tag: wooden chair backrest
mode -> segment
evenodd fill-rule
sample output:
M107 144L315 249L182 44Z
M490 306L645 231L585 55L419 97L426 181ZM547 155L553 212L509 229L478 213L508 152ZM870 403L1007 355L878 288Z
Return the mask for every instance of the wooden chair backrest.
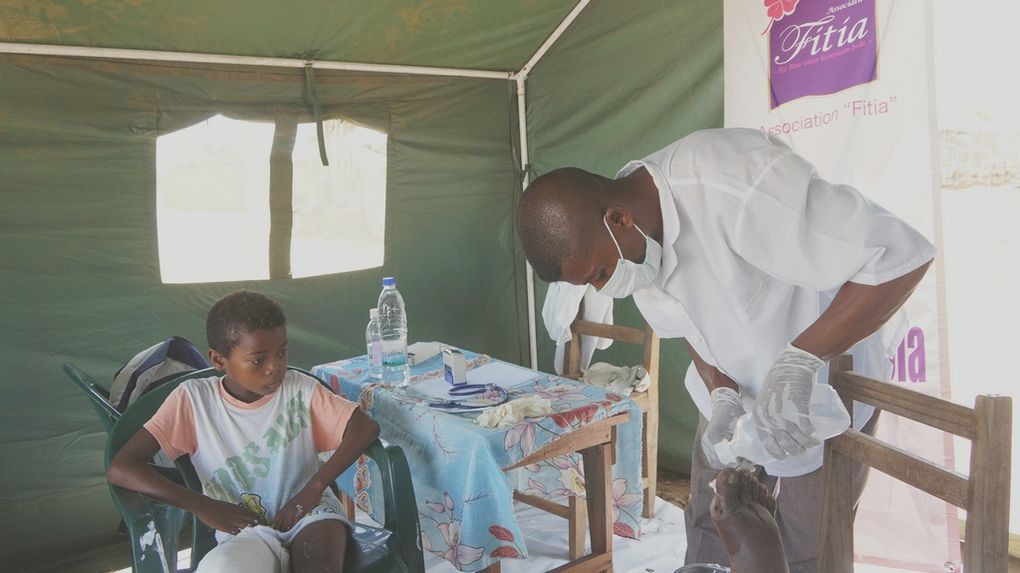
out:
M647 323L641 328L619 325L611 325L583 320L583 301L579 308L577 316L571 326L572 337L565 351L564 376L575 379L581 379L581 336L595 336L643 346L642 364L651 383L646 392L630 394L643 412L642 421L642 470L644 493L643 515L649 518L653 516L657 487L659 413L659 396L658 392L660 352L660 339Z
M819 570L825 573L851 573L853 569L853 553L852 460L865 464L967 511L963 560L965 570L998 573L1007 573L1011 435L1011 398L1004 396L978 395L972 408L853 373L851 357L842 355L830 363L830 382L852 413L851 401L855 400L970 440L972 444L968 476L916 456L902 449L852 429L826 442L824 472L825 487L820 544Z
M611 325L583 320L583 302L579 309L577 317L571 325L572 337L565 351L564 377L578 379L581 375L581 336L594 336L643 346L643 355L642 364L649 376L653 386L657 387L659 370L659 338L646 323L643 328L620 325Z

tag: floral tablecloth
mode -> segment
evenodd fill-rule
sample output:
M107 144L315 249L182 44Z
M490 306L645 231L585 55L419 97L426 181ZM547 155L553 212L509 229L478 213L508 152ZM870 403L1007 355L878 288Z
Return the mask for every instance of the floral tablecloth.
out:
M401 391L368 378L366 357L362 356L313 367L312 372L328 383L336 392L356 402L381 425L381 438L401 446L408 460L416 494L424 549L451 562L459 571L479 571L500 558L527 558L527 550L513 512L512 490L543 496L584 495L583 467L580 454L565 455L507 473L502 470L560 437L582 426L622 412L630 412L630 421L617 426L616 463L613 468L612 509L613 530L617 535L638 538L642 496L640 474L641 454L641 412L631 399L580 382L533 371L533 379L511 388L511 398L535 393L550 400L555 413L545 417L531 418L507 429L484 429L472 422L477 414L453 414L437 410ZM374 487L378 475L371 461L363 457L339 479L340 486L353 497L358 508L381 519L382 494ZM411 368L411 383L443 375L440 356ZM490 357L465 351L469 370L493 361Z

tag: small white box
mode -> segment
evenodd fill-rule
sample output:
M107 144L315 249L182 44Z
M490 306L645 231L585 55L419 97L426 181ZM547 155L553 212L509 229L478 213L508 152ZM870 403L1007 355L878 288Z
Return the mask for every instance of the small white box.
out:
M450 348L443 348L444 377L447 382L452 385L459 385L466 384L466 375L467 371L466 364L466 360L463 354L458 350Z
M407 350L408 356L408 363L412 366L419 364L440 354L442 350L441 345L437 342L416 342L408 346Z

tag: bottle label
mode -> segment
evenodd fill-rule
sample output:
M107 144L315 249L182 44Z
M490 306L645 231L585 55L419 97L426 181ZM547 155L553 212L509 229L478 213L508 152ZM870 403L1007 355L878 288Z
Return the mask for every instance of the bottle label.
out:
M376 341L370 343L369 350L370 350L369 354L370 366L377 369L382 367L382 354L380 342Z

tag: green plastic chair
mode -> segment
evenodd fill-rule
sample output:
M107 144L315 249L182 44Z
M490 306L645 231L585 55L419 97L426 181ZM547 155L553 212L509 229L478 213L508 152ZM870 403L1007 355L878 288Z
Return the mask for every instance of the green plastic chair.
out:
M104 387L82 370L73 364L66 362L62 365L64 371L83 391L89 399L92 406L95 410L107 434L111 432L121 413L109 403L110 390Z
M63 363L63 370L83 391L89 400L106 432L109 435L117 421L121 416L121 412L109 403L110 390L100 384L85 372L73 364L69 363ZM163 467L153 464L153 468L166 477L179 484L184 484L182 473L172 468Z
M424 560L420 542L420 528L411 477L406 459L400 447L377 440L365 452L379 467L385 510L383 529L355 522L345 557L344 571L348 573L425 573ZM216 544L213 530L185 510L159 502L145 495L108 483L111 496L127 526L131 543L134 573L157 573L193 571L201 560ZM170 392L186 380L222 374L212 369L206 369L190 373L143 395L124 412L111 431L105 453L106 468L124 445L158 409ZM191 524L192 538L191 569L177 570L178 533L185 524ZM188 488L201 492L201 485L188 456L183 456L176 461ZM310 375L307 371L296 368L289 368Z

